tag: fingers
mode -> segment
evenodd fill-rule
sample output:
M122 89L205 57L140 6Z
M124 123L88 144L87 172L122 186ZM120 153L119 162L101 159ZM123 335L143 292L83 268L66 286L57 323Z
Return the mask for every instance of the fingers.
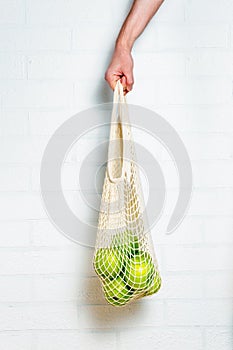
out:
M124 94L126 94L132 90L134 82L133 76L133 72L132 71L128 71L127 73L119 75L118 74L114 74L109 71L108 70L105 74L105 79L108 83L112 90L114 90L116 85L116 82L120 79L122 86L123 84Z
M130 71L125 73L126 79L126 86L127 92L131 91L133 87L134 81L133 75L133 71L131 69Z
M116 76L108 71L106 71L105 75L105 79L108 83L112 90L116 89L115 88L115 87L117 80L121 79L120 78L120 77L117 78Z
M124 94L127 94L128 93L127 86L126 78L124 75L121 79L121 83L123 87Z
M119 49L116 48L112 57L111 63L110 64L105 74L105 78L108 83L113 90L115 89L116 83L119 79L120 79L124 89L125 94L132 90L134 81L133 76L133 59L130 51Z
M124 93L125 95L132 90L134 81L133 78L133 77L132 73L128 73L130 74L125 75L121 78L121 82L123 86Z

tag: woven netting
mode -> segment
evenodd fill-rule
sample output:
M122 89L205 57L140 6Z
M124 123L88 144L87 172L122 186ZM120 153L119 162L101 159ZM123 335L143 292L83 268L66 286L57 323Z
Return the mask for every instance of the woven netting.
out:
M118 81L115 88L110 133L107 167L104 182L98 224L96 244L93 263L96 272L101 280L104 294L107 301L114 306L122 306L127 304L134 299L154 294L160 289L161 284L161 280L150 232L147 221L143 196L138 167L136 161L135 149L129 119L126 101L121 83Z

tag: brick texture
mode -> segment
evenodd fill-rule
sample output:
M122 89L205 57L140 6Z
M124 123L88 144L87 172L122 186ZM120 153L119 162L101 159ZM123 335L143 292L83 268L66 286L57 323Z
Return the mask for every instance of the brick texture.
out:
M119 30L132 2L123 0L82 1L78 0L0 0L0 316L0 343L3 350L74 350L78 349L97 350L123 350L144 348L150 350L229 350L233 348L232 330L233 262L232 254L233 240L233 114L233 2L229 0L187 0L165 1L157 14L137 41L133 50L135 83L133 92L128 95L128 102L150 108L165 118L178 132L188 151L193 167L193 195L189 210L182 223L172 235L166 235L166 227L178 196L179 182L173 161L164 146L146 131L134 129L135 140L149 150L160 165L166 181L167 197L162 216L152 232L163 280L159 295L146 298L122 309L116 309L107 304L92 266L93 249L73 243L62 235L50 221L41 201L40 188L40 164L45 147L56 129L73 115L88 107L112 101L112 93L103 78ZM96 224L97 214L93 214L81 195L78 176L83 161L98 144L108 139L108 126L83 135L66 157L62 173L62 185L67 202L80 219ZM96 198L91 181L101 163L99 159L95 159L88 167L90 183L85 186L86 199ZM153 183L149 189L144 178L144 190L156 197L157 184Z

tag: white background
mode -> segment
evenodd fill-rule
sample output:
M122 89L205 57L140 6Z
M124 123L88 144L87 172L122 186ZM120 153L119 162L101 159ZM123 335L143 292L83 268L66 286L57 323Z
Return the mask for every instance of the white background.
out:
M0 0L0 7L0 192L0 349L13 350L135 349L184 350L231 350L233 346L232 332L233 260L232 256L233 234L233 112L233 2L229 0L167 0L134 47L135 71L135 90L129 94L128 101L152 108L159 113L176 128L188 149L194 171L194 190L193 199L186 219L172 236L164 235L165 223L163 219L152 232L163 278L163 288L158 295L144 300L120 310L107 305L102 296L100 286L91 266L92 250L76 245L63 237L50 223L43 208L39 190L39 167L44 148L50 137L59 125L73 114L94 104L110 101L112 95L103 78L114 41L131 2L124 0L81 1L77 0ZM74 180L78 153L73 152L68 159L65 178L71 197L75 188ZM167 170L168 187L174 187L173 178ZM167 162L161 162L166 176ZM172 209L166 208L168 217ZM88 147L90 139L83 143Z

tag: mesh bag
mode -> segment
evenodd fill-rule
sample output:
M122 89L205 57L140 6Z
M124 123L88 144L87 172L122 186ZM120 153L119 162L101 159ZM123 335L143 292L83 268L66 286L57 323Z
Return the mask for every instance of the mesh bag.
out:
M150 232L148 228L143 196L140 180L138 167L136 163L135 149L129 119L127 106L121 83L118 81L115 88L110 133L107 167L104 182L98 224L96 244L93 261L94 269L101 280L104 294L107 301L114 306L123 306L135 299L154 294L160 289L161 281L156 258Z

